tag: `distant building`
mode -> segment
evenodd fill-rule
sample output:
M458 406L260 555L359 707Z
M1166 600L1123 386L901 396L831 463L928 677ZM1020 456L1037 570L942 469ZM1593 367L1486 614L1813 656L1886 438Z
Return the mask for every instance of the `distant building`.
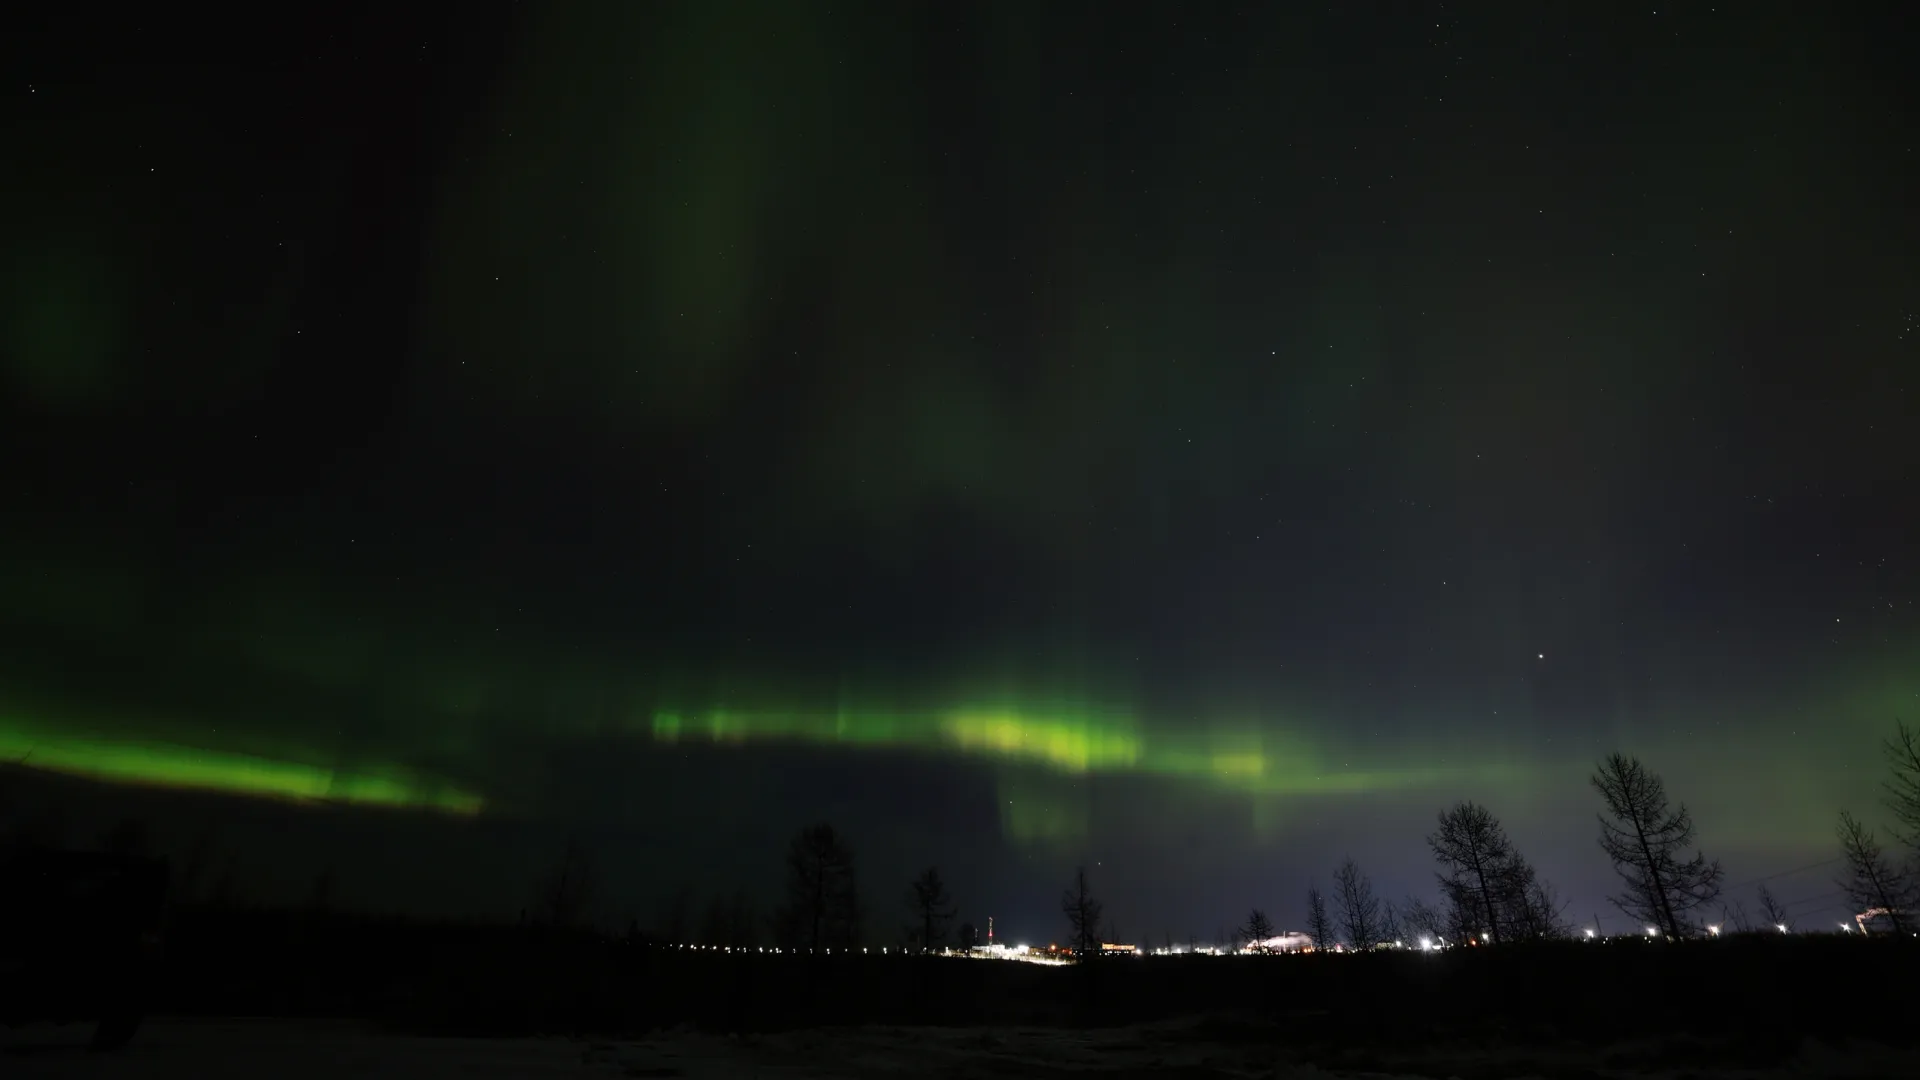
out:
M1313 939L1308 934L1297 932L1285 932L1274 937L1259 941L1249 942L1248 948L1256 951L1277 952L1293 952L1311 949L1314 945Z
M1137 947L1132 944L1121 944L1103 943L1100 950L1104 953L1121 953L1123 954L1136 952Z
M1915 921L1915 913L1904 910L1892 911L1882 907L1875 907L1855 915L1854 921L1862 934L1880 934L1893 932L1897 925L1904 924L1910 930ZM1894 917L1897 913L1899 920L1897 924Z

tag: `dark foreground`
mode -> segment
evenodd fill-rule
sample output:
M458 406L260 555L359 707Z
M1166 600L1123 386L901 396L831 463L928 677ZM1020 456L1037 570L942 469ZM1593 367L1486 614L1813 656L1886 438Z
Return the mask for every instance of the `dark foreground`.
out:
M683 949L528 929L238 913L185 913L173 921L149 1006L150 1020L123 1056L86 1055L85 1036L32 1028L7 1034L0 1075L379 1077L443 1075L794 1076L1036 1076L1072 1072L1096 1078L1348 1076L1457 1077L1920 1077L1920 1034L1901 989L1920 963L1920 941L1762 935L1681 943L1634 940L1420 954L1109 958L1071 967L874 952L821 956Z
M1349 1061L1327 1060L1293 1045L1284 1026L1198 1020L1134 1027L1078 1030L861 1027L722 1036L680 1030L627 1040L550 1037L515 1039L432 1038L384 1033L354 1022L192 1020L158 1020L124 1053L105 1057L39 1032L19 1033L0 1046L0 1073L10 1077L192 1080L389 1080L459 1076L545 1080L651 1077L726 1080L734 1078L903 1078L1068 1077L1089 1080L1159 1077L1304 1079L1338 1077L1419 1080L1459 1077L1653 1078L1858 1080L1920 1076L1920 1052L1856 1043L1833 1045L1807 1040L1783 1060L1763 1066L1705 1062L1687 1039L1523 1046L1482 1039L1387 1051L1356 1050Z
M686 950L500 928L333 924L239 933L230 921L217 937L177 924L150 1012L159 1015L264 1015L362 1018L399 1033L462 1036L568 1034L626 1036L683 1026L724 1035L852 1025L1082 1028L1150 1024L1199 1015L1239 1015L1286 1026L1291 1036L1335 1045L1426 1045L1438 1039L1485 1038L1500 1041L1665 1038L1679 1032L1737 1044L1756 1062L1795 1053L1802 1039L1920 1041L1905 1004L1875 988L1907 987L1920 960L1920 943L1825 936L1766 936L1668 944L1635 940L1448 952L1217 958L1200 956L1101 959L1074 967L891 954L804 956Z

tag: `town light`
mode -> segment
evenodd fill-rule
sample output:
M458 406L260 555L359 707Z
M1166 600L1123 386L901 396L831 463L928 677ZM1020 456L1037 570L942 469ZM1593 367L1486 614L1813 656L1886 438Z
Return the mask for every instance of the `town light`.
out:
M1784 924L1776 924L1777 930L1783 934L1788 932L1788 927Z
M1585 938L1592 939L1596 937L1596 930L1589 928L1585 930Z

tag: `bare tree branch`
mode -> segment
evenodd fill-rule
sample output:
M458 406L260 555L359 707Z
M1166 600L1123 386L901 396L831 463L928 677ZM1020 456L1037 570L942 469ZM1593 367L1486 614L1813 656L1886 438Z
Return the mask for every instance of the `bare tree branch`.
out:
M946 923L957 914L937 867L928 867L910 884L906 898L907 905L919 924L911 933L922 950L934 949L944 938Z
M1911 874L1888 859L1873 833L1847 811L1841 811L1837 830L1847 867L1847 874L1836 881L1853 906L1856 914L1875 912L1886 918L1894 934L1902 935L1908 932L1916 902L1916 891Z
M1093 894L1083 866L1077 870L1074 881L1062 895L1062 909L1069 922L1073 947L1082 957L1100 952L1103 905Z
M1308 891L1307 920L1308 934L1313 940L1314 948L1323 950L1331 948L1336 941L1336 931L1329 915L1324 898L1317 886L1311 886Z
M780 936L789 947L815 949L853 946L860 936L860 908L852 853L831 825L823 823L805 828L792 839L787 859L788 869L787 902L779 920Z
M1602 830L1600 842L1624 883L1623 892L1609 899L1625 914L1653 925L1673 939L1687 935L1692 925L1681 918L1688 912L1719 897L1722 871L1719 863L1696 851L1692 858L1681 862L1682 851L1694 842L1694 826L1686 806L1671 807L1661 779L1633 757L1615 753L1602 762L1590 781L1603 798L1608 813L1599 817Z
M1380 943L1382 934L1379 903L1373 892L1370 881L1360 870L1354 860L1348 857L1335 873L1336 898L1341 926L1351 947L1357 950L1372 948Z

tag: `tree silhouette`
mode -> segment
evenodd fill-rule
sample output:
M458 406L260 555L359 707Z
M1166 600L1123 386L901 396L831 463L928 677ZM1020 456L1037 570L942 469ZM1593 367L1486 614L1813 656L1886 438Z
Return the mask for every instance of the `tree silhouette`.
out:
M1253 946L1260 946L1277 935L1273 923L1261 909L1256 908L1251 911L1248 921L1238 932L1243 943Z
M912 936L916 937L918 946L924 950L934 949L944 938L946 925L956 913L949 895L937 868L930 866L911 882L906 897L907 905L919 924Z
M1399 943L1402 937L1401 919L1398 911L1392 900L1381 900L1380 936L1382 940Z
M1671 808L1661 779L1633 757L1614 752L1602 762L1590 781L1604 800L1608 815L1598 817L1602 828L1600 843L1625 885L1622 893L1609 899L1626 915L1655 925L1665 936L1683 937L1688 927L1680 918L1690 910L1713 901L1720 894L1721 866L1698 852L1683 863L1683 849L1692 844L1696 832L1685 804Z
M1752 932L1753 928L1746 909L1743 902L1736 899L1723 908L1723 919L1730 923L1736 933L1746 934Z
M1907 934L1917 897L1911 874L1888 859L1873 833L1847 811L1842 811L1839 817L1838 833L1847 867L1846 875L1836 881L1858 913L1877 910L1887 918L1894 934Z
M557 862L537 884L533 903L534 917L541 924L555 928L572 929L580 927L587 919L598 890L598 875L590 854L577 838L569 838Z
M1404 929L1415 935L1431 938L1446 937L1447 924L1441 914L1429 902L1410 896L1405 900L1399 916Z
M1072 946L1082 957L1100 952L1103 905L1093 894L1085 871L1082 867L1077 869L1073 883L1063 892L1061 905L1069 923Z
M1758 888L1758 901L1763 918L1777 930L1783 932L1792 929L1792 922L1785 906L1778 901L1763 882Z
M1322 950L1333 948L1336 934L1333 923L1329 916L1325 901L1317 886L1310 886L1307 895L1307 932L1313 940L1314 948Z
M1337 870L1335 877L1336 901L1339 911L1340 928L1346 935L1350 946L1356 949L1368 949L1379 943L1381 935L1379 903L1372 890L1370 880L1363 874L1354 860L1348 857Z
M788 855L787 904L780 921L788 945L813 949L853 946L859 936L859 906L852 852L829 824L820 823L801 830L791 842Z
M1426 838L1441 871L1438 876L1442 892L1459 913L1455 920L1481 926L1496 945L1506 937L1503 925L1513 921L1511 909L1525 895L1525 877L1530 874L1497 818L1486 808L1471 801L1463 801L1439 814L1437 829Z
M1893 736L1883 742L1883 751L1893 774L1885 785L1888 806L1898 823L1894 831L1896 839L1909 849L1909 856L1920 861L1920 730L1899 721Z
M1572 926L1564 916L1568 902L1559 896L1549 883L1538 878L1530 865L1522 863L1523 872L1518 877L1508 909L1510 920L1507 932L1509 941L1539 941L1572 936Z

